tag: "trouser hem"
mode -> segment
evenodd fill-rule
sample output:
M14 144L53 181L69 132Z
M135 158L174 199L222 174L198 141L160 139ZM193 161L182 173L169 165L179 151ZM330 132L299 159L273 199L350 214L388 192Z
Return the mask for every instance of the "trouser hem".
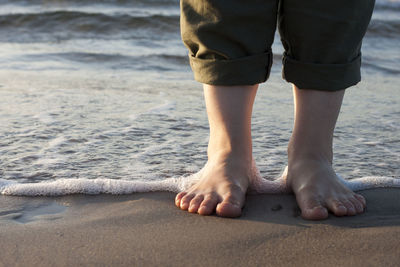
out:
M196 58L196 57L189 55L190 64L193 71L195 80L202 83L212 85L232 86L237 85L252 85L264 82L268 79L272 63L272 52L264 52L266 53L235 59L224 60L206 59Z
M300 89L308 89L326 91L336 91L345 89L356 84L361 81L360 66L361 68L361 53L351 62L343 64L324 64L306 63L295 60L291 58L285 53L283 59L283 65L282 76L286 81L294 84Z

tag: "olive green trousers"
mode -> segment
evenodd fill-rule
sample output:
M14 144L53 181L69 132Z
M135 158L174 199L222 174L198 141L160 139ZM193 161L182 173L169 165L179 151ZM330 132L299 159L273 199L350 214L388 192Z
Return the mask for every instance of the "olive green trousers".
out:
M309 89L331 91L342 90L358 83L361 79L360 71L361 61L361 46L363 37L370 21L375 0L187 0L181 0L181 33L183 42L189 50L190 64L196 80L202 83L214 85L251 85L264 82L268 79L272 63L272 53L271 49L277 25L284 49L282 75L285 80L294 84L301 89Z

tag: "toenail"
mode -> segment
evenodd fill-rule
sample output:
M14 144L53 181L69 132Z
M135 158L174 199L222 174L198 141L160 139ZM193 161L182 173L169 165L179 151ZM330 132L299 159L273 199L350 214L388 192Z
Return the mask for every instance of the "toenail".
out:
M207 211L207 207L205 206L200 206L198 210L198 212L201 212L204 211L202 212Z

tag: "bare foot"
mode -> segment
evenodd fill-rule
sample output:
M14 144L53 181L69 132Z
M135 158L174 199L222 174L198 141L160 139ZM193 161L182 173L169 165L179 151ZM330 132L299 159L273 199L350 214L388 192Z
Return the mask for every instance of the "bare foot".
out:
M289 159L289 164L287 180L288 184L292 189L296 197L297 202L302 212L303 219L318 220L328 218L328 210L337 216L351 216L363 212L366 206L366 202L363 196L353 192L348 188L339 180L334 171L330 162L322 159L308 158L303 157L299 159Z
M218 216L227 217L237 217L241 215L241 211L245 201L245 196L249 182L251 167L247 160L243 160L239 157L225 156L227 157L215 157L207 162L200 180L186 191L177 194L175 201L176 205L183 210L187 210L192 213L198 213L202 215L210 215L215 211Z

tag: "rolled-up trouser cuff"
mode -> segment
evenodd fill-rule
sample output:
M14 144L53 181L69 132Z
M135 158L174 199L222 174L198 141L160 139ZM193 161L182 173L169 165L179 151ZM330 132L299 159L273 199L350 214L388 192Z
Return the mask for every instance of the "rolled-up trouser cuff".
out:
M268 79L270 72L272 61L272 52L264 52L266 53L236 59L222 60L206 59L202 59L189 55L190 63L192 69L194 73L194 77L196 81L206 84L215 85L224 85L228 86L239 85L252 85L264 82Z
M325 64L305 63L297 61L284 54L283 61L283 68L282 75L285 80L294 84L300 89L309 89L327 91L336 91L345 89L358 83L361 79L360 69L361 65L361 53L351 62L343 64Z

